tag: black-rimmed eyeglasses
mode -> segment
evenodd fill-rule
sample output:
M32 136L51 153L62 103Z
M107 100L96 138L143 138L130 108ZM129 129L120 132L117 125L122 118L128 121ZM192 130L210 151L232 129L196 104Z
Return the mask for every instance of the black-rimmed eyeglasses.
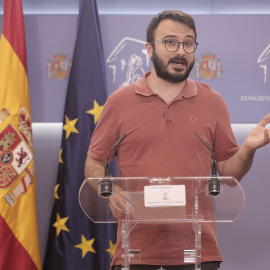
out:
M183 48L186 53L190 54L194 52L196 52L195 51L197 47L198 43L194 41L190 41L180 42L174 39L161 40L157 40L155 39L151 41L154 41L163 42L165 45L166 50L170 52L174 52L177 51L181 43L183 44Z

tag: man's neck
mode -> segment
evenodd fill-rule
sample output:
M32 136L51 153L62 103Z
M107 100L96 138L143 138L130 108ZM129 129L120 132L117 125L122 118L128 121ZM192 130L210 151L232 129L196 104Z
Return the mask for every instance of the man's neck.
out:
M159 95L167 104L169 103L177 96L181 93L185 85L185 81L179 83L175 83L169 82L160 78L154 73L152 72L147 78L147 80L148 84L152 91Z

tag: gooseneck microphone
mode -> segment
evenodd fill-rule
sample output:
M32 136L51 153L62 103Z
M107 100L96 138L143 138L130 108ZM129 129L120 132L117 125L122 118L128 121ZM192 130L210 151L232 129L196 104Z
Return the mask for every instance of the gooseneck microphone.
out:
M105 165L104 175L104 179L99 182L98 185L98 195L101 197L106 198L112 195L114 183L109 179L110 177L110 167L109 158L112 151L122 142L126 135L127 134L125 134L120 137L120 138L112 147L108 153L107 158Z
M208 193L213 196L217 196L220 194L221 190L222 182L218 179L217 174L217 167L215 158L214 153L208 144L195 132L194 132L195 134L207 148L211 153L212 155L212 161L211 176L212 178L206 184L208 187Z

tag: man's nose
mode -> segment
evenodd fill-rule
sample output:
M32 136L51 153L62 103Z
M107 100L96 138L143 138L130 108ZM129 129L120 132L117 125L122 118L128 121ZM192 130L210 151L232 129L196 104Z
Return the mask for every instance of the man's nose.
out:
M184 47L184 43L181 42L181 44L180 42L178 48L175 52L175 53L183 55L187 53L185 52Z

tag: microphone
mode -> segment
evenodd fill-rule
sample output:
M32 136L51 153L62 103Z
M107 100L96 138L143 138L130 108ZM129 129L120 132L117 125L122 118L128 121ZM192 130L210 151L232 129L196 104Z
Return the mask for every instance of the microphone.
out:
M213 196L217 196L220 194L221 190L222 182L218 179L217 174L217 167L215 158L214 153L208 144L195 132L194 132L195 134L207 148L211 153L212 155L212 161L211 176L212 178L206 184L208 188L207 193Z
M99 182L98 185L98 195L101 197L106 198L112 195L113 191L114 182L109 179L110 177L110 167L109 158L111 153L115 148L119 144L122 142L126 135L127 134L125 134L121 136L121 137L113 146L108 153L107 158L105 165L104 175L104 179Z

